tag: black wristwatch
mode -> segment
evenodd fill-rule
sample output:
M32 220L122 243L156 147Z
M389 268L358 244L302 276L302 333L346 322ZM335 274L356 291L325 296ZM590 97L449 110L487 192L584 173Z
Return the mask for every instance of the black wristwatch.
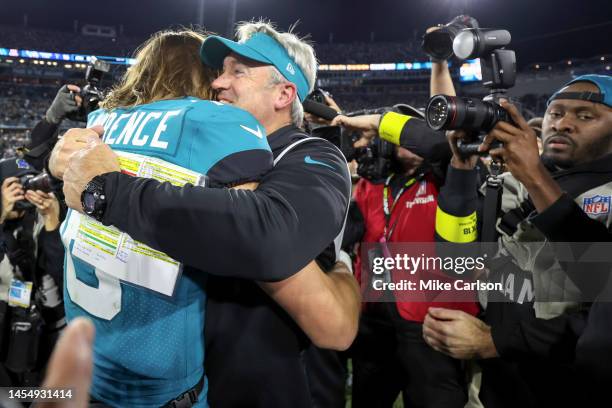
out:
M105 179L100 175L93 178L86 186L81 195L81 203L84 213L99 221L103 218L107 203L104 191Z

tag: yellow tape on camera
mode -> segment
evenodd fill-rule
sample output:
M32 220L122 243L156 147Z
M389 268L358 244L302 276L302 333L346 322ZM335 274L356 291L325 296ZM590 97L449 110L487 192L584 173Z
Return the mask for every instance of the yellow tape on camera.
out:
M458 243L467 243L474 242L477 237L477 217L476 212L474 212L468 216L458 217L451 215L445 212L438 207L436 214L436 222L435 226L436 232L440 237L449 242Z

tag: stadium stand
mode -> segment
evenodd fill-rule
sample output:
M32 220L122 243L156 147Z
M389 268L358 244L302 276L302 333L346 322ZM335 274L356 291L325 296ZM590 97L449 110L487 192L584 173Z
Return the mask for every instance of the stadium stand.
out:
M22 60L0 56L0 145L6 155L17 147L27 142L30 129L41 119L60 86L65 83L82 84L85 65L56 63L50 61ZM389 70L374 71L366 70L357 71L328 69L319 73L317 85L331 93L343 111L350 112L404 103L423 108L429 97L429 69L399 71ZM144 38L119 35L113 38L82 35L78 33L0 25L0 48L121 57L129 57ZM543 115L546 105L546 94L570 77L587 72L610 73L611 56L595 56L590 59L533 64L519 72L516 85L510 93L520 101L522 110L527 118ZM318 58L321 64L368 64L416 61L428 61L420 48L420 40L402 42L319 43L315 45ZM482 97L486 91L477 83L460 83L456 62L452 74L459 92ZM113 66L114 71L104 85L108 86L125 67ZM63 127L75 126L74 122L66 121Z

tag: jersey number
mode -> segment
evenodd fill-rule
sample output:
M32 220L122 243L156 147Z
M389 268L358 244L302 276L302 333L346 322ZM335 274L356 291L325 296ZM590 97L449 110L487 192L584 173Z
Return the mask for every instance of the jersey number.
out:
M122 291L119 279L112 276L101 271L96 268L95 273L99 283L97 288L90 286L76 278L76 272L71 254L67 252L66 257L66 280L67 290L73 302L92 315L101 319L110 320L121 311L121 305Z

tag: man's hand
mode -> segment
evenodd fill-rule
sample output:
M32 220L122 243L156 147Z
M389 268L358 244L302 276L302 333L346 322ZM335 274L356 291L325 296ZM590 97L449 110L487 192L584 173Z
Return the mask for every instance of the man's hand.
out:
M9 219L16 218L17 214L14 210L14 206L16 202L25 199L23 188L16 177L9 177L3 181L1 188L2 198L1 200L2 204L2 208L0 216L0 224Z
M340 115L333 119L331 123L332 126L340 126L350 130L356 131L360 133L361 137L357 142L354 147L358 147L367 146L368 143L378 135L378 130L382 114L373 114L371 115L365 115L350 117Z
M361 132L368 131L378 131L378 129L382 115L378 114L374 114L370 115L363 115L351 117L340 115L333 119L331 126L341 126L348 129Z
M98 140L99 141L104 132L103 126L96 126L91 128L85 129L74 128L69 130L59 139L51 153L49 164L49 169L52 175L57 178L62 179L69 159L74 153L82 149L86 148L89 142Z
M451 159L451 165L453 168L465 170L470 170L475 167L478 160L478 156L474 155L468 156L467 157L461 154L458 147L458 142L466 139L466 132L462 130L456 130L452 131L447 131L446 136L450 146L453 155Z
M77 85L64 85L58 92L51 105L47 111L45 117L49 123L57 125L69 114L78 110L82 104L82 99L79 94L81 90Z
M117 155L112 151L110 147L103 142L98 138L89 140L85 147L75 152L69 157L66 169L63 175L64 184L63 189L66 203L69 207L83 213L81 202L81 195L87 183L96 176L106 173L120 171L120 167Z
M527 123L515 106L506 101L501 101L501 105L510 115L515 125L506 122L500 121L486 137L480 147L480 151L487 151L494 140L498 140L504 144L500 147L490 150L489 155L496 160L501 160L514 177L526 187L537 210L541 212L561 197L562 193L561 189L541 162L535 132Z
M258 187L259 183L260 182L250 182L242 184L232 187L232 189L247 190L253 191Z
M489 151L490 156L495 160L503 161L506 168L520 181L524 184L528 184L540 171L546 171L542 165L539 154L535 132L527 123L515 106L505 101L501 101L501 105L510 115L515 125L502 121L498 122L485 138L479 149L481 151L487 151L495 140L502 142L502 146Z
M487 358L497 357L498 354L492 339L490 327L479 319L462 311L439 308L429 308L423 324L423 337L428 344L437 351L458 359Z
M95 328L91 321L81 316L71 321L63 332L56 344L47 367L43 388L71 388L73 392L72 400L65 402L42 402L35 405L40 408L88 408L90 397L89 393L92 381L93 367L93 342L95 335Z
M43 218L44 222L45 231L53 231L58 228L60 223L59 219L60 211L60 207L58 201L53 193L48 193L38 190L35 191L29 190L25 192L25 198L36 207Z

